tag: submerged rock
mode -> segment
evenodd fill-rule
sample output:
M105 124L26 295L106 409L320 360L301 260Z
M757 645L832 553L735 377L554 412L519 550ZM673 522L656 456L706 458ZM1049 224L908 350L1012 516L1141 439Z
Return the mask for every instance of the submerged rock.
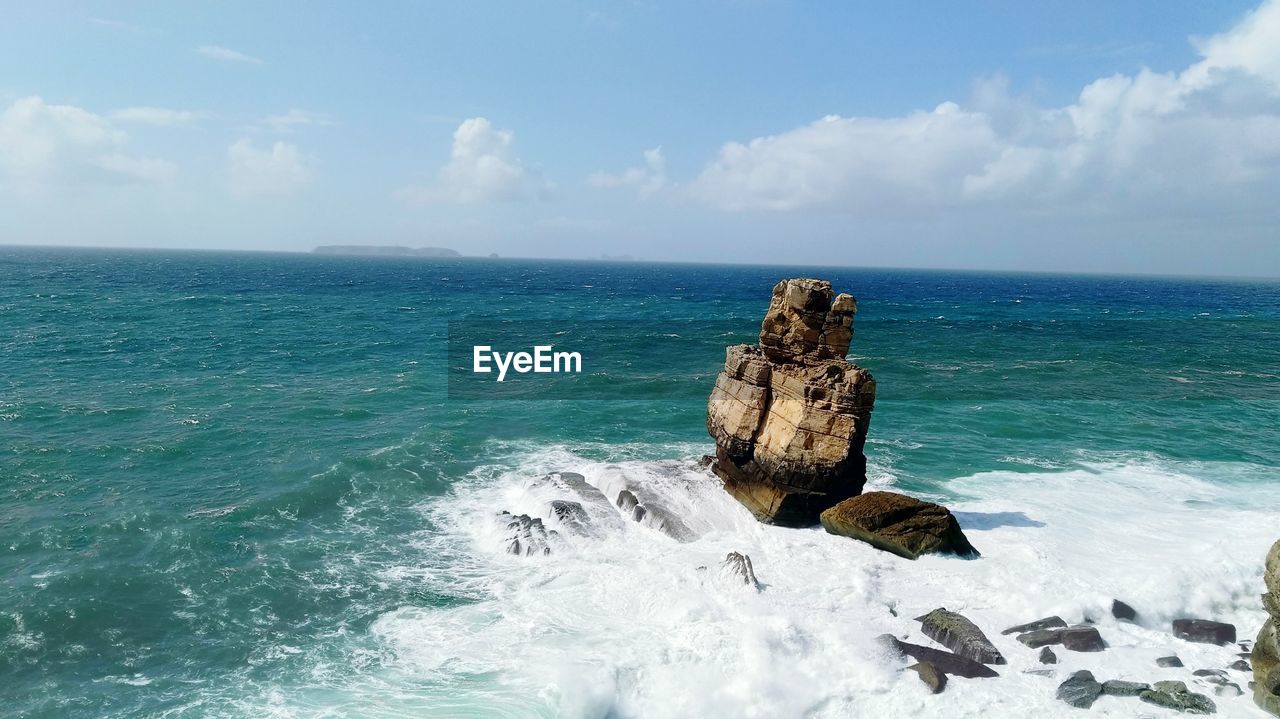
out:
M1074 673L1058 687L1056 697L1072 707L1089 709L1102 693L1103 687L1089 671L1082 670Z
M898 657L910 657L920 662L928 662L945 674L967 678L990 678L999 676L996 671L985 665L962 656L946 651L902 641L890 634L885 634L878 637L879 642Z
M1006 660L980 629L972 622L963 616L942 607L918 618L922 625L922 630L925 635L952 650L956 654L984 664L1005 664Z
M1178 619L1173 621L1172 626L1173 633L1176 637L1191 642L1224 645L1234 643L1236 639L1236 628L1231 624L1209 620L1195 619Z
M760 586L753 569L753 565L749 556L735 551L728 553L721 566L722 572L734 581L751 587L758 590Z
M1232 663L1228 668L1236 671L1249 672L1252 670L1251 666L1248 661L1241 659Z
M561 526L574 532L581 534L589 533L591 529L591 518L580 503L566 500L552 500L548 506L551 514Z
M847 499L821 513L820 519L823 526L828 532L864 541L880 549L910 559L916 559L925 553L946 553L970 558L978 556L978 552L968 541L955 518L945 507L892 492L876 491Z
M707 428L717 445L712 471L723 480L725 489L763 522L788 526L812 526L824 510L860 492L866 480L866 459L863 451L875 396L875 383L869 372L846 361L857 302L849 295L835 295L829 282L813 279L787 279L776 284L760 330L758 346L738 345L727 348L724 370L717 378L708 403Z
M945 689L947 681L946 674L942 672L930 662L923 661L906 668L915 672L926 686L930 689L933 694L941 693Z
M639 504L638 500L634 494L629 490L624 489L618 495L615 501L618 508L628 515L633 514L634 510Z
M1024 624L1008 628L1001 632L1003 635L1016 634L1022 634L1040 630L1059 628L1066 628L1068 625L1064 620L1057 616L1052 616Z
M1159 667L1166 668L1182 668L1184 665L1180 658L1175 655L1157 658L1156 662Z
M524 514L515 515L503 511L496 516L506 531L504 542L507 553L520 556L543 555L551 554L550 541L559 535L555 530L548 531L545 527L542 519Z
M614 498L614 503L624 518L636 522L645 527L666 535L680 542L690 542L699 536L669 507L669 499L643 482L631 478L618 466L609 466L599 477L600 487L605 496Z

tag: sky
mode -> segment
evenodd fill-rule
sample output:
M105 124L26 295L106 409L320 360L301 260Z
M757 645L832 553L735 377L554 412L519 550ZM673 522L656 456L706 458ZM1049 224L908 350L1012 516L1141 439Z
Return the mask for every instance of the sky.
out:
M1280 276L1280 0L1035 3L1021 1L892 3L749 0L574 2L67 2L50 0L0 5L0 243L306 251L320 244L443 246L470 255L576 258L625 255L648 260L1097 272Z

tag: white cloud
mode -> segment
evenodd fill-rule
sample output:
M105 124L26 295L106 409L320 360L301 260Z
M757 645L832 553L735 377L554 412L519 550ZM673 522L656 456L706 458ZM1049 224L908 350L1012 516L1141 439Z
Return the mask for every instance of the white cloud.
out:
M1273 207L1280 179L1280 0L1270 0L1228 31L1198 43L1202 58L1180 73L1143 72L1101 78L1083 88L1073 105L1047 109L1011 95L1001 79L981 81L966 106L948 101L929 111L888 118L830 116L780 134L725 144L687 190L692 197L725 210L790 210L825 208L871 215L957 207L988 207L1037 211L1087 208L1098 213L1139 213L1156 208Z
M232 193L239 196L286 195L297 191L311 181L314 161L300 153L295 145L279 142L260 150L246 137L230 145L228 149L228 176Z
M417 205L440 204L464 204L484 202L521 200L536 196L548 190L548 186L527 172L513 151L514 135L510 130L495 130L487 119L478 117L464 120L454 133L451 157L448 163L439 170L435 184L429 185L413 185L398 190L394 196L407 203Z
M308 126L327 126L335 123L326 115L294 108L285 113L267 116L260 121L261 125L272 131L280 133L290 132L299 127Z
M146 125L163 126L171 126L188 124L201 118L203 114L197 112L156 107L141 106L119 109L110 114L111 119L121 122Z
M588 184L595 187L608 188L629 187L637 189L642 196L647 196L657 192L666 186L666 161L660 147L644 151L644 166L629 168L618 174L612 174L601 171L588 176Z
M75 106L50 104L35 96L16 100L0 114L0 174L12 188L25 192L38 192L60 185L100 182L169 182L176 176L177 168L171 163L162 160L132 156L126 153L128 134L116 128L104 117Z
M170 183L176 178L177 166L167 161L151 158L143 158L133 157L121 154L112 154L99 157L94 160L95 165L111 173L146 183L163 184Z
M207 58L223 62L246 64L263 64L263 60L226 47L215 45L203 45L194 49L197 53Z

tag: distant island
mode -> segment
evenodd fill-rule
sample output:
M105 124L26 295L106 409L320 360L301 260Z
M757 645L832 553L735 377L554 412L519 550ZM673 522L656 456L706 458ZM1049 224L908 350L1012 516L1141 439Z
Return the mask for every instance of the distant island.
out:
M317 254L342 255L413 257L444 258L449 257L461 257L460 253L450 248L428 247L414 248L398 246L330 245L317 247L312 251Z

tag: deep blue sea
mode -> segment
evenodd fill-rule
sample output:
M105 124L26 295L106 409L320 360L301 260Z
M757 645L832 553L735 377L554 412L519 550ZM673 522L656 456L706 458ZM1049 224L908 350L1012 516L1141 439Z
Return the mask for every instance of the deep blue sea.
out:
M876 662L869 636L908 629L909 618L947 600L995 623L1061 613L1079 620L1123 593L1146 615L1140 627L1113 629L1113 672L1137 672L1167 618L1191 612L1231 618L1244 636L1262 624L1256 583L1264 550L1280 533L1280 282L1270 281L973 273L874 269L317 256L294 254L0 248L0 715L29 717L844 716L914 716L925 700ZM872 371L880 388L867 448L871 481L952 505L984 559L905 562L815 531L756 526L695 462L713 449L705 428L706 399L728 343L752 341L775 282L793 275L823 278L859 299L851 359ZM536 513L546 500L528 481L552 470L577 470L596 483L620 473L663 492L701 538L681 545L635 526L537 558L508 557L492 517L500 509ZM501 387L450 385L450 327L457 350L462 330L565 333L589 365L582 378L518 377ZM1000 716L1002 709L1053 715L1052 687L1020 676L1002 684L955 688L951 716ZM751 552L766 590L747 599L724 594L697 570L736 548ZM1219 700L1222 715L1254 716L1243 700Z

